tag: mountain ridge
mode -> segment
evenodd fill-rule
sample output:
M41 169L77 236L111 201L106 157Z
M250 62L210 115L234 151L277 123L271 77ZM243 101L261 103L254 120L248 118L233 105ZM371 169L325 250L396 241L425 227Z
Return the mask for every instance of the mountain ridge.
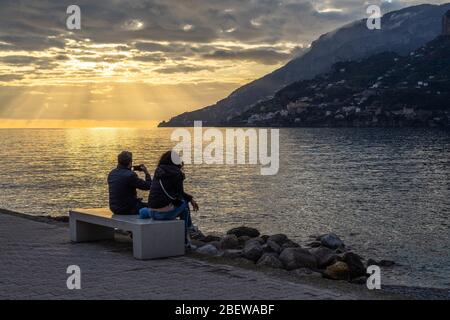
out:
M450 35L442 35L404 57L394 52L379 53L358 61L340 62L333 65L331 72L320 75L311 80L304 80L291 84L277 92L273 98L257 104L242 114L224 124L231 126L246 126L307 127L334 127L338 126L355 127L369 127L373 126L392 127L414 126L450 127L450 49Z
M235 90L227 97L210 106L178 115L168 121L160 123L160 127L192 126L194 120L202 120L205 126L220 125L244 112L259 102L269 99L275 92L292 83L300 80L311 79L317 75L328 71L334 63L341 61L360 59L389 49L400 54L405 54L420 47L440 34L441 30L441 18L446 11L450 9L450 3L440 5L425 4L409 7L387 13L382 18L382 29L372 31L366 28L366 19L357 20L342 27L321 36L317 40L313 41L309 50L299 57L290 61L284 66Z

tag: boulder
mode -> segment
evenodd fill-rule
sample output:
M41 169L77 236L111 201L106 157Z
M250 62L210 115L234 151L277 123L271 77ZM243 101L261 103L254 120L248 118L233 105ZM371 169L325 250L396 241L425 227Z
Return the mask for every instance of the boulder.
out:
M220 241L221 239L220 237L212 235L208 235L202 239L203 242L207 242Z
M262 267L276 268L280 269L283 268L283 264L278 258L271 254L265 254L256 262L257 266Z
M328 266L323 274L324 277L329 279L338 280L349 280L350 276L350 271L348 266L345 262L339 261L332 265Z
M287 270L292 270L300 268L317 268L317 261L316 257L311 254L308 250L300 248L286 248L280 254L279 258Z
M242 257L235 258L233 261L242 265L253 265L256 263L253 261L248 259L241 256Z
M261 257L263 253L263 249L261 245L258 241L255 241L249 240L245 245L243 252L243 257L244 257L255 262Z
M246 242L248 242L252 241L257 242L262 245L266 242L261 238L259 237L255 237L250 239Z
M292 248L296 248L300 247L300 245L288 239L285 243L283 243L281 247L283 248L281 249Z
M242 250L230 249L231 250L226 250L222 253L222 257L228 259L234 259L241 258L242 256Z
M382 267L391 267L397 264L393 261L389 260L382 260L378 261L369 258L367 261L367 267L372 265L376 265Z
M219 250L221 249L221 245L220 241L214 241L207 243L210 244L214 246Z
M332 233L325 235L320 238L321 244L324 246L334 250L335 249L341 248L345 246L343 242L336 234Z
M353 279L367 275L366 274L366 269L363 264L361 258L356 254L352 252L348 252L343 255L343 260L347 265L349 269L349 274L351 279Z
M287 236L283 234L275 234L277 235L273 235L268 238L267 241L272 241L276 243L281 246L282 245L289 240Z
M281 246L274 241L270 240L269 239L265 245L267 247L268 251L271 251L276 253L280 253L282 250Z
M268 235L261 235L263 236L260 236L266 243L269 237Z
M319 241L315 241L311 242L305 245L312 248L316 248L322 246L321 242Z
M342 254L346 252L346 249L343 247L339 247L341 248L338 248L335 250L336 254Z
M198 231L194 231L190 232L190 236L191 240L198 240L204 242L205 236L200 230L196 230Z
M317 247L319 248L314 248L309 250L309 252L315 256L317 260L317 264L319 268L325 268L330 265L336 262L337 257L333 250L330 249L326 247Z
M245 236L252 237L250 238L258 237L260 234L260 232L256 229L248 227L242 226L240 227L234 228L228 231L227 234L233 234L237 236L238 237Z
M225 235L220 241L221 248L225 250L228 249L234 249L238 247L239 245L239 241L236 235Z
M219 251L218 250L215 246L211 244L208 244L201 247L196 250L197 253L210 256L214 256L218 255Z
M239 237L238 238L239 244L240 246L244 246L247 241L251 239L250 237L246 236L241 236Z
M197 247L200 247L205 245L208 244L204 242L199 240L195 240L191 239L191 243Z

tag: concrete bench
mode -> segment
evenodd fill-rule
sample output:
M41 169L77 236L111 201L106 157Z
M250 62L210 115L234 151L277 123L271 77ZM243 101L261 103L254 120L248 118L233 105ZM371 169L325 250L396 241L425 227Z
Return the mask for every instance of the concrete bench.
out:
M77 209L69 211L70 221L70 239L74 242L85 242L112 239L114 239L114 228L132 232L133 238L133 253L135 258L142 260L184 255L185 251L184 238L184 221L180 220L161 221L147 220L141 219L135 215L131 216L115 215L108 209Z

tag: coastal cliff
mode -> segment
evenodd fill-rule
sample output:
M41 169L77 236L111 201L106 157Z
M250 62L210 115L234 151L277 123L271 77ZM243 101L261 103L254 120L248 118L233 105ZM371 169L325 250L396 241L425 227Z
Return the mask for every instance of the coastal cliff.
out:
M251 108L241 115L222 123L231 126L266 126L293 127L298 126L307 127L311 126L322 127L403 127L407 126L432 127L450 127L450 121L450 47L450 36L443 35L404 57L392 52L381 53L362 60L336 63L330 72L310 80L297 82L277 92L274 98L260 103Z

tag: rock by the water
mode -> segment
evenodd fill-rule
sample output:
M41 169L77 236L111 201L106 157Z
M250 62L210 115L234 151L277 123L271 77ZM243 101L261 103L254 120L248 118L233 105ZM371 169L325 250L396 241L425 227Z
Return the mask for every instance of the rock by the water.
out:
M245 245L243 252L243 257L244 257L255 262L261 257L263 253L263 249L261 244L257 241L255 241L249 240Z
M205 236L202 240L204 242L208 242L219 241L222 239L218 236L210 235Z
M257 242L262 245L266 242L261 238L259 237L255 237L250 239L246 242L249 242L254 241L252 242Z
M336 234L332 233L331 233L321 237L320 240L322 245L331 249L336 249L341 248L345 246L343 242Z
M233 261L240 264L247 265L253 265L256 263L253 261L243 257L238 257L240 258L235 258Z
M366 275L366 270L362 261L360 257L356 254L352 252L348 252L343 255L343 260L347 265L349 269L350 278L352 279L364 276Z
M263 236L260 236L266 243L269 237L268 235L261 235Z
M222 254L223 259L224 258L231 259L236 259L242 257L242 250L232 249L228 250L225 250Z
M283 248L281 249L292 248L297 248L301 246L299 244L288 239L285 243L283 243L281 247Z
M324 277L327 278L335 280L349 280L350 276L350 271L348 266L345 262L339 261L334 264L329 266L328 266L323 274Z
M271 254L264 254L257 262L256 264L261 267L266 267L275 268L279 268L277 269L283 268L283 264L278 258Z
M318 266L320 268L325 268L330 265L336 262L337 255L334 252L334 251L326 247L319 247L308 250L316 257Z
M203 242L203 241L191 239L192 240L191 243L197 247L200 247L205 245L208 243Z
M300 268L317 268L317 261L316 257L311 254L308 250L300 248L285 248L281 253L279 257L283 264L287 270L292 270Z
M247 241L251 239L249 236L240 236L239 238L238 236L239 245L244 246Z
M220 240L221 248L225 250L228 249L234 249L238 247L239 245L239 241L236 235L230 234L232 235L226 235Z
M214 246L219 250L221 249L221 245L220 241L214 241L207 243L210 244Z
M260 233L257 229L249 227L242 226L240 227L234 228L228 231L227 234L233 234L237 236L237 237L246 236L250 237L251 238L257 237L261 234Z
M281 246L282 245L286 242L288 241L288 237L286 235L282 234L276 234L271 236L266 240L268 241L272 241L276 243Z
M338 254L342 254L346 252L346 249L344 247L340 247L338 248L334 251Z
M391 267L397 264L393 261L389 260L382 260L378 261L369 258L367 261L367 267L373 265L379 266L382 267Z
M202 241L205 239L205 235L199 230L191 232L190 231L190 236L191 240L197 240L205 242L206 241Z
M316 248L322 246L321 242L319 241L315 241L308 243L306 246L313 248Z
M277 243L274 241L269 239L266 243L267 248L271 251L278 253L280 253L282 250L281 246Z
M201 247L196 250L197 253L210 256L214 256L218 255L219 251L218 250L215 246L211 244L208 244Z

